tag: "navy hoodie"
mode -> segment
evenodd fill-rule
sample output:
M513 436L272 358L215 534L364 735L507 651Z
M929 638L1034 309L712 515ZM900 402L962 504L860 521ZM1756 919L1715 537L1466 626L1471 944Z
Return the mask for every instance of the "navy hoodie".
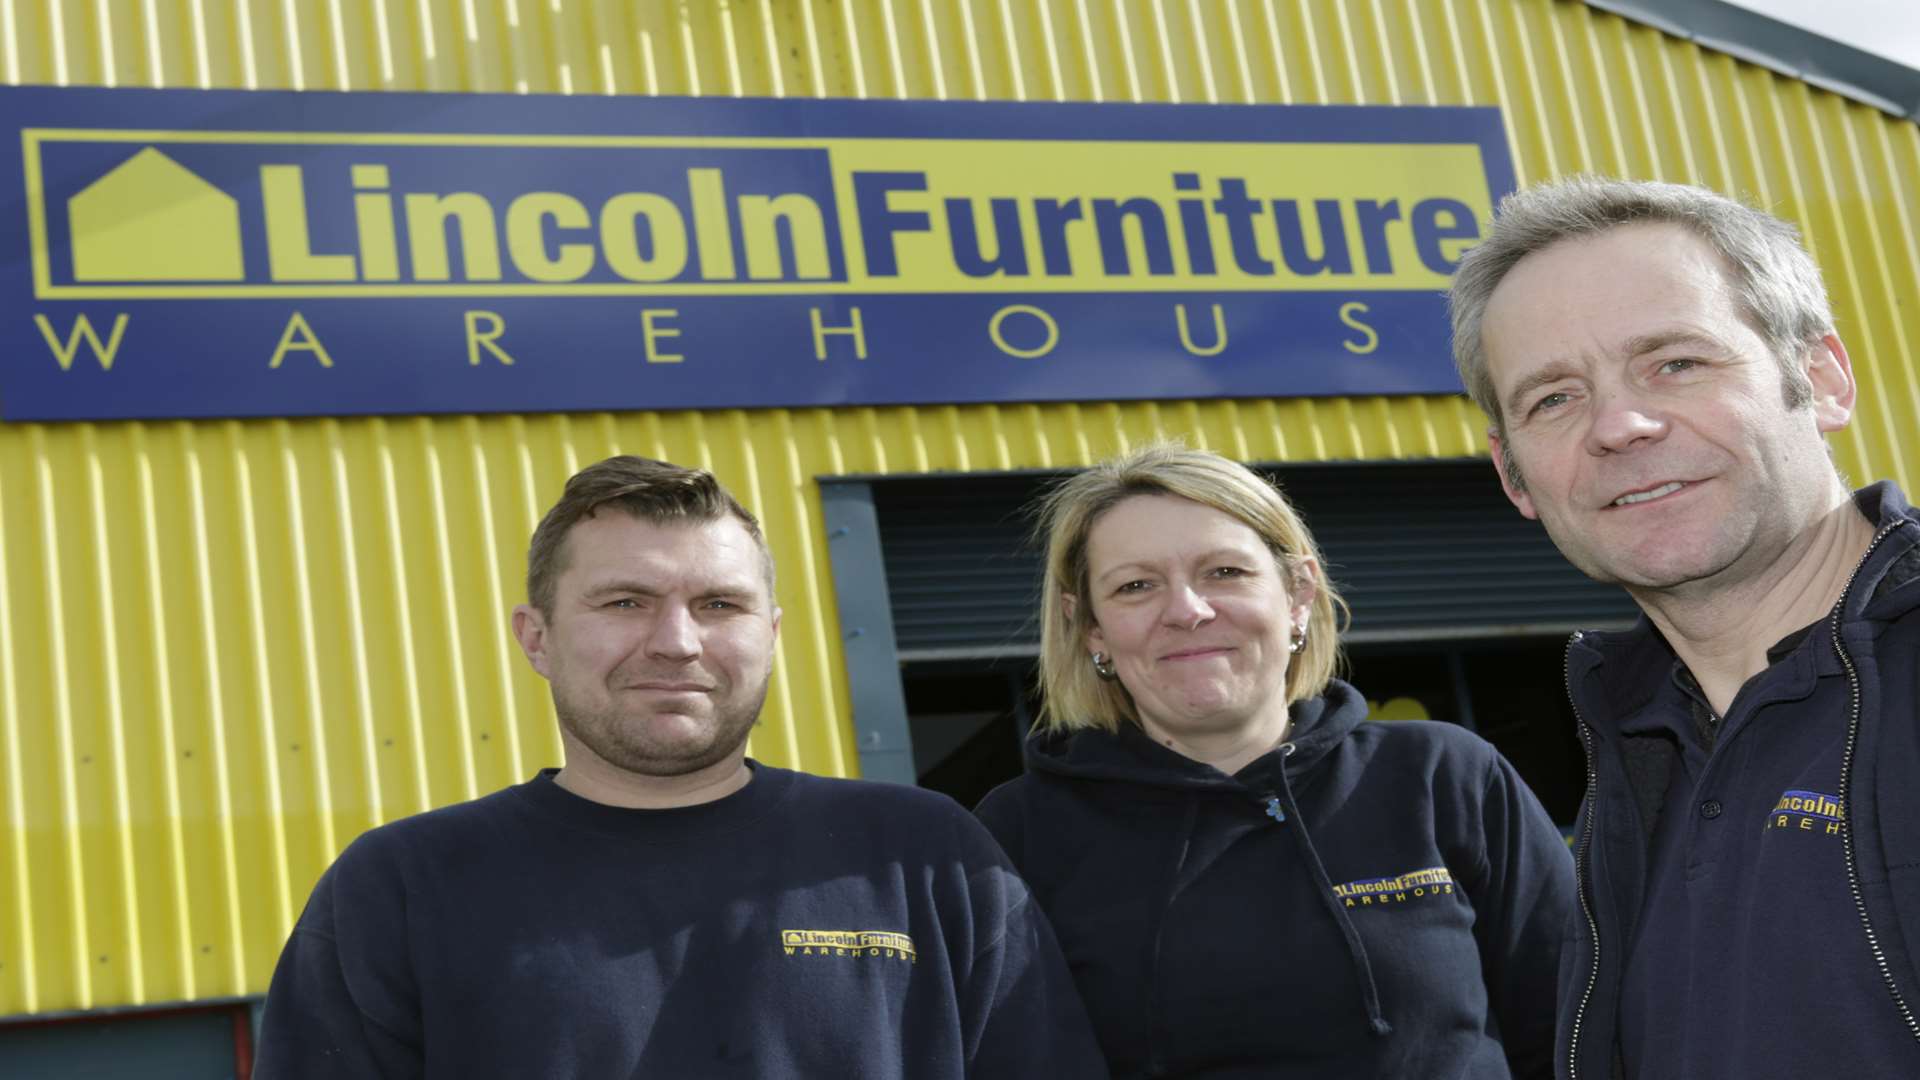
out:
M1485 741L1454 725L1412 721L1364 723L1365 702L1353 688L1336 680L1322 696L1293 705L1293 739L1231 777L1155 743L1129 723L1117 735L1093 730L1029 744L1029 773L993 791L976 811L1019 867L1054 926L1115 1077L1536 1078L1550 1074L1556 964L1573 897L1571 862L1563 838L1514 769Z
M1102 1075L1098 1051L1047 925L990 837L950 798L906 786L832 780L756 764L748 786L715 802L669 810L630 810L593 803L561 789L548 774L481 799L394 822L360 836L322 877L282 956L267 998L255 1080L413 1078L834 1078L1087 1080Z

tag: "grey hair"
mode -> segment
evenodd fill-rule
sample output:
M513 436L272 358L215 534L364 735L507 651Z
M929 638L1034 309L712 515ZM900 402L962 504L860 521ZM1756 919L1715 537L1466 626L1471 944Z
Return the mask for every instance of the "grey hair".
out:
M1784 396L1789 409L1810 403L1812 386L1800 362L1808 347L1833 331L1832 315L1822 277L1792 224L1710 190L1678 184L1577 175L1517 191L1502 200L1484 241L1466 252L1449 288L1454 360L1465 389L1503 437L1507 426L1486 363L1481 327L1489 300L1505 276L1525 257L1567 239L1592 236L1625 224L1668 223L1684 226L1717 253L1726 267L1744 318L1766 343L1782 371Z

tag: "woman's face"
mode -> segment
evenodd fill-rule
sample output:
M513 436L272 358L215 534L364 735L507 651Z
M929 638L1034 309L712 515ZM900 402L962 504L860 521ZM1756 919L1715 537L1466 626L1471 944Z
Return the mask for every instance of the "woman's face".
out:
M1277 739L1286 721L1285 687L1291 630L1307 620L1313 595L1311 562L1289 596L1288 575L1254 529L1223 512L1174 495L1130 496L1098 519L1089 533L1087 548L1092 625L1088 635L1089 650L1107 653L1150 734L1184 740L1271 731Z

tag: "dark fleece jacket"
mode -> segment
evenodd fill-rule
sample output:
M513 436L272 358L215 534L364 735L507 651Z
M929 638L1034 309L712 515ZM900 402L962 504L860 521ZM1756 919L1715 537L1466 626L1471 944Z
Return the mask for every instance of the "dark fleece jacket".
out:
M1648 619L1626 632L1576 634L1567 647L1567 680L1588 757L1589 786L1576 829L1584 902L1568 944L1560 996L1559 1073L1577 1080L1608 1080L1626 1071L1620 1050L1624 969L1648 918L1676 916L1647 894L1655 835L1677 814L1690 819L1683 879L1711 914L1689 930L1690 955L1660 971L1695 995L1677 1018L1670 1002L1640 1003L1680 1031L1658 1041L1641 1073L1689 1077L1920 1077L1920 722L1920 516L1895 485L1883 481L1854 492L1854 502L1877 534L1827 618L1774 647L1769 666L1743 686L1723 724L1695 801L1666 805L1682 749L1672 737L1628 722L1673 691L1676 655ZM1770 809L1794 796L1829 796L1842 808L1814 832L1812 818L1740 811L1756 795ZM1816 971L1818 978L1795 977L1794 960ZM1804 770L1795 783L1779 783L1783 770Z
M993 791L976 811L1022 871L1055 927L1115 1077L1533 1077L1549 1073L1556 965L1573 895L1570 858L1561 835L1511 766L1485 741L1454 725L1414 721L1365 723L1365 702L1353 688L1336 680L1323 695L1292 706L1294 738L1231 777L1155 743L1130 724L1114 735L1092 729L1028 745L1029 773Z

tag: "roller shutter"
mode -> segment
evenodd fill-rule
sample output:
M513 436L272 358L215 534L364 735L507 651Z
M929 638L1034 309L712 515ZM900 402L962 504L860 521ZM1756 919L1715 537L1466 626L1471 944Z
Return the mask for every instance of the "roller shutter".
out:
M1352 607L1351 642L1493 637L1565 633L1575 629L1625 625L1638 613L1624 591L1592 582L1561 557L1540 526L1515 513L1485 460L1421 463L1288 466L1269 469L1303 514L1330 564L1330 574ZM871 480L897 645L903 661L1031 655L1037 648L1036 608L1041 554L1028 541L1028 506L1057 474L1003 474Z

